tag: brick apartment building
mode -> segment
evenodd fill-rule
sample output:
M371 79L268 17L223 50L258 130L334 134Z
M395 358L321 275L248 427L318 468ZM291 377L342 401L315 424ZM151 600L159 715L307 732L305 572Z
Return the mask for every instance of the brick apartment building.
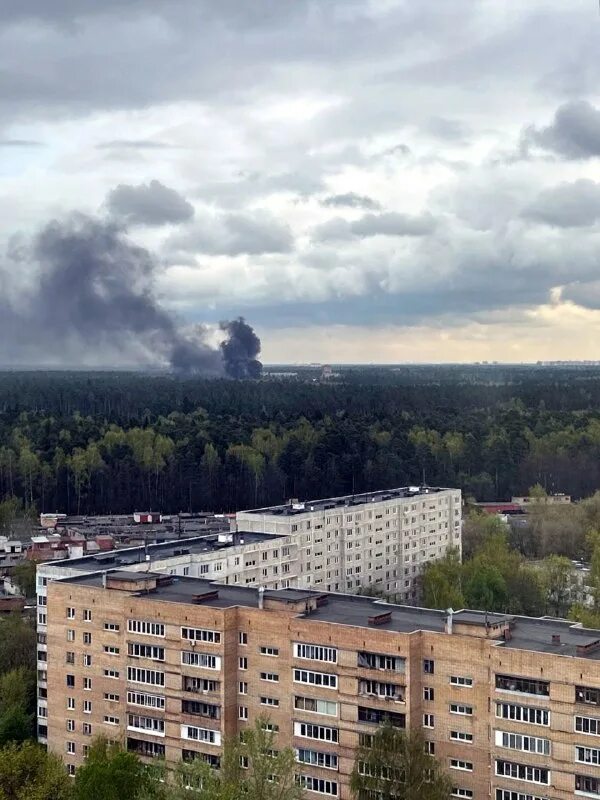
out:
M350 798L348 782L358 744L386 718L399 727L423 727L430 748L451 775L455 797L500 800L566 800L576 795L600 799L600 631L585 630L565 621L500 616L462 610L453 614L379 602L370 598L297 589L264 590L221 584L190 577L119 570L76 575L51 582L47 588L48 747L62 756L72 772L82 760L94 735L125 741L127 748L146 757L163 756L170 762L200 756L217 767L223 742L266 714L277 732L279 745L294 747L309 797Z

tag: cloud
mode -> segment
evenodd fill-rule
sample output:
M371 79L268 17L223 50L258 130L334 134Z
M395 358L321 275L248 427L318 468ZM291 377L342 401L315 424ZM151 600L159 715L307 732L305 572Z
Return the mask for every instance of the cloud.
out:
M167 224L176 224L186 222L192 219L194 215L194 207L175 190L168 187L156 180L152 180L149 184L145 184L134 186L121 184L108 193L106 204L111 217L122 221L129 225L159 226Z
M381 205L375 200L368 196L358 194L354 192L350 192L343 194L331 195L322 200L322 205L326 207L337 207L360 208L374 211L381 209Z
M600 110L587 101L583 100L575 100L564 103L556 111L552 123L548 126L540 128L532 127L526 130L524 134L524 141L569 159L585 159L600 156Z
M95 149L102 150L132 150L136 151L149 150L153 150L174 149L176 145L160 141L145 139L136 140L118 139L114 139L97 144Z
M426 236L434 230L436 224L432 215L427 213L419 215L409 215L396 212L388 212L379 214L367 214L354 221L349 221L340 217L331 219L316 228L313 232L313 239L317 241L360 239L378 236Z
M288 253L293 249L294 240L290 227L279 221L266 211L255 211L242 213L227 213L201 216L188 231L172 236L167 244L167 249L171 254L184 253L199 253L217 256L224 255L233 257L241 255L257 255L274 253Z
M571 183L564 183L541 192L536 200L523 212L523 216L532 220L556 227L584 227L592 225L600 219L600 184L587 179L581 179Z
M44 142L36 140L24 139L4 139L0 138L0 148L35 148L44 146Z

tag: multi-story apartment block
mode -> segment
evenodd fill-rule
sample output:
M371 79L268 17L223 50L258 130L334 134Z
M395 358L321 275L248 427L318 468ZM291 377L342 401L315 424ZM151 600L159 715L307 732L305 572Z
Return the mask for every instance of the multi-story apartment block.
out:
M292 537L298 544L299 568L299 587L330 591L355 592L361 587L373 585L405 602L415 602L418 597L418 580L425 564L444 555L450 547L461 550L461 490L426 487L409 487L302 503L293 501L285 505L238 512L235 520L239 529L252 532L268 532L281 536Z
M38 698L37 702L38 738L42 744L46 742L48 710L47 701L48 684L47 673L47 639L48 627L47 588L50 581L72 576L78 576L106 569L123 569L134 572L157 571L180 576L203 577L243 586L252 585L270 588L284 588L295 585L297 580L297 544L292 540L281 539L270 534L252 533L221 533L157 544L123 549L63 560L40 563L37 568L37 660Z
M145 757L162 756L170 762L199 757L218 767L224 738L236 736L260 716L267 716L281 746L293 747L308 796L350 799L349 778L359 743L366 743L385 719L399 728L422 728L430 749L451 776L454 797L478 800L569 800L575 796L600 799L600 633L561 620L503 616L467 611L447 613L385 603L369 598L297 589L263 590L215 583L195 578L129 571L110 571L64 578L48 585L48 748L62 756L72 772L83 759L91 741L98 734L126 742L127 748Z

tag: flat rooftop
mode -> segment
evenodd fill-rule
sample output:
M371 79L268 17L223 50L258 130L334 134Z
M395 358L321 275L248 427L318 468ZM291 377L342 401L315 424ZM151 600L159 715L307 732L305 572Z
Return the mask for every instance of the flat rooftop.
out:
M285 504L255 509L245 510L239 513L263 515L267 514L285 516L292 516L314 511L322 511L339 508L363 505L373 502L378 502L396 499L417 498L438 493L444 491L452 491L454 490L441 487L418 486L412 486L343 496L298 502L294 501Z
M233 533L210 534L183 539L179 539L158 543L98 552L76 558L47 563L53 566L61 566L84 571L93 571L101 569L113 569L119 567L125 567L146 561L146 555L150 555L150 562L185 555L224 551L232 547L268 541L275 541L282 538L274 534L238 531Z
M448 612L386 603L370 597L298 589L264 590L265 599L278 599L285 603L319 598L319 604L307 614L300 612L298 616L321 622L372 629L369 618L377 618L375 629L405 633L421 631L444 633ZM487 613L479 611L460 610L453 613L453 625L481 626L483 637L486 627L505 623L510 626L510 639L490 639L491 644L505 648L600 660L600 630L585 629L570 621L551 618L537 618ZM259 608L259 592L257 588L227 585L198 578L171 576L172 580L158 585L153 591L134 593L150 602L154 600L219 608L242 607ZM103 575L99 572L62 579L61 582L98 587L102 587ZM119 570L107 574L118 576ZM264 613L278 613L267 609Z

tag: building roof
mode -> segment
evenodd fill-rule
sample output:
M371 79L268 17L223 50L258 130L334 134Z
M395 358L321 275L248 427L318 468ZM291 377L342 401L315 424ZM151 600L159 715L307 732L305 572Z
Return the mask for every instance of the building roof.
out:
M268 541L275 541L281 538L274 534L255 532L248 532L238 531L234 533L211 534L183 539L178 539L160 543L144 545L107 551L97 551L92 554L62 561L61 564L71 569L86 571L95 571L99 569L112 569L118 567L124 567L146 561L146 555L150 556L150 562L168 558L206 552L214 552L225 551L232 547Z
M245 510L239 514L275 515L292 516L310 512L363 505L373 502L378 502L396 499L417 498L445 491L459 491L441 487L413 486L343 496L339 497L327 498L302 502L292 501L286 504L255 509Z
M441 633L445 632L448 614L444 611L389 604L377 599L363 596L296 589L266 590L263 595L271 601L278 599L285 603L307 601L317 599L306 613L300 611L298 616L311 620L354 627L372 628L376 625L377 630L410 633L425 631ZM510 631L509 638L489 639L492 646L600 660L600 630L585 629L570 621L551 618L536 618L498 614L463 609L453 613L453 623L481 627L481 635L485 637L486 627L505 625ZM136 593L149 602L162 601L218 608L242 607L259 608L259 592L257 588L226 585L198 578L171 576L171 580L166 580L152 591ZM102 588L103 572L64 578L61 582ZM107 574L119 575L119 570Z

